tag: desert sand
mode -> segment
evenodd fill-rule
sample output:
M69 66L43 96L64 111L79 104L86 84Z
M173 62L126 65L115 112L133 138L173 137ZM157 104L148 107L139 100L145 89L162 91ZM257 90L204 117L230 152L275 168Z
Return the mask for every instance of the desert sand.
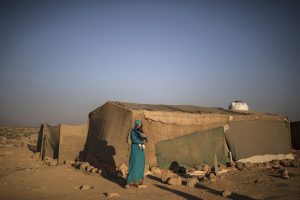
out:
M0 200L26 200L41 199L58 200L121 199L131 199L135 200L148 199L203 199L207 200L228 199L300 199L300 168L294 167L284 167L288 172L289 178L285 179L280 176L279 169L271 166L255 165L242 170L232 168L225 173L220 174L214 181L202 181L195 187L188 187L186 184L186 176L182 175L182 185L171 185L161 182L161 175L152 173L148 174L145 178L145 184L149 188L140 188L132 187L128 189L123 188L124 178L103 174L96 174L86 173L70 165L64 165L48 166L42 161L28 148L28 144L36 146L38 129L36 128L18 128L0 127L0 134L1 139L0 150ZM230 191L231 195L227 197L221 196L224 190Z

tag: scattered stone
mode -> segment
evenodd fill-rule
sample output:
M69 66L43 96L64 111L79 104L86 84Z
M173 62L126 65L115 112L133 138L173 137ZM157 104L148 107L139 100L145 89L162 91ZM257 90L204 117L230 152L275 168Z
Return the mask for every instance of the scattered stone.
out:
M84 170L87 172L91 172L91 170L95 167L88 165L90 166L86 166Z
M117 193L111 192L113 193L104 193L105 196L109 198L112 197L119 197L121 196Z
M247 163L243 163L245 168L248 169L252 168L253 166L254 168L254 164L249 162L245 162Z
M285 167L291 166L290 165L290 163L291 161L287 159L283 160L280 160L280 164Z
M163 183L167 182L169 178L173 176L174 174L169 170L164 170L162 173L161 180Z
M86 190L93 189L93 186L86 185L82 185L78 188L81 190Z
M280 167L280 163L279 160L272 160L271 163L272 167L276 169L278 169Z
M153 168L152 166L150 170L152 174L162 174L162 170L155 166Z
M63 163L66 165L72 165L76 162L73 160L65 160Z
M86 167L90 166L91 165L87 162L82 162L79 167L79 169L83 171Z
M148 174L150 169L150 165L147 163L146 165L145 163L144 174ZM128 170L127 169L127 171L128 171Z
M206 164L204 166L203 164L202 171L207 172L210 170L210 166Z
M118 167L118 171L119 171L121 176L124 177L128 174L128 166L124 163L123 163Z
M261 183L265 180L261 179L258 179L253 182L255 183Z
M283 170L281 174L281 177L285 179L289 179L288 171L287 170Z
M98 169L94 167L90 172L94 174L96 174L98 171Z
M211 173L208 175L209 181L213 183L214 182L216 182L216 175L213 173Z
M235 162L231 161L233 162L228 162L226 163L226 167L231 169L236 167L234 166L236 165Z
M197 177L191 177L193 178L188 178L187 181L187 186L189 187L193 187L198 186L196 185L200 182L199 181Z
M168 184L171 185L181 185L182 184L182 180L180 176L172 176L174 177L170 177L167 181Z
M236 163L236 168L239 170L243 170L244 166L243 163L239 162Z
M180 166L179 169L178 173L185 174L187 173L188 169L188 167L186 166Z
M227 168L226 167L226 166L222 164L219 164L219 171L221 171Z
M300 166L300 161L297 159L295 159L290 162L291 167L299 168Z
M46 189L46 187L42 186L34 186L34 187L30 189L33 191L42 189Z
M224 190L222 193L223 198L224 197L228 197L231 196L232 192L228 190Z
M264 162L263 165L265 168L271 168L270 163L268 162Z
M73 165L76 169L80 169L81 162L78 162L78 161L73 164Z
M198 171L202 170L203 166L202 168L202 165L198 165L194 166L194 169Z

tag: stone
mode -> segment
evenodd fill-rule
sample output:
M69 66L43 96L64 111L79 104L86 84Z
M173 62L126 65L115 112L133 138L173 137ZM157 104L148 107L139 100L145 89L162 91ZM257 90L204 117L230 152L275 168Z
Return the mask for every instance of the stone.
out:
M98 172L98 169L94 167L90 172L94 174Z
M86 166L84 170L87 172L91 172L91 170L95 167L88 165L90 166Z
M187 186L190 187L196 187L199 182L198 178L196 177L191 177L193 178L188 178L187 181Z
M220 164L219 167L219 171L221 171L227 168L226 167L226 166L222 164Z
M215 174L213 173L209 173L208 178L210 182L216 182L216 178L217 178Z
M153 168L152 166L150 170L152 174L162 174L162 170L159 168L155 166Z
M87 167L91 165L87 162L82 162L79 167L82 171L83 170Z
M232 192L228 190L224 190L222 193L223 198L224 197L228 197L231 196Z
M272 160L271 163L272 166L276 168L279 168L280 163L279 160Z
M182 180L180 176L172 176L174 177L170 177L167 181L168 184L171 185L181 185L182 184Z
M236 163L235 165L235 162L231 161L233 162L226 162L226 167L230 168L235 167Z
M297 159L295 159L290 162L291 167L298 168L300 167L300 161Z
M124 177L128 174L128 166L124 163L122 163L118 168L118 172L120 172L120 174L123 178Z
M63 163L66 165L72 165L76 162L73 160L65 160Z
M86 190L93 189L93 186L86 185L82 185L78 188L81 190Z
M184 166L180 166L179 169L178 173L185 174L187 173L188 169L188 167Z
M281 177L285 179L288 179L289 178L288 171L287 170L283 170L281 174Z
M247 163L244 163L244 167L247 169L249 169L255 166L254 165L254 164L249 162L245 162Z
M194 169L198 171L201 171L203 167L201 166L203 165L197 165L193 167L195 168Z
M286 160L280 160L280 165L284 166L285 167L291 166L290 165L290 160L284 159Z
M203 164L202 171L207 172L210 170L210 166L206 164L204 166Z
M104 193L105 196L109 198L114 197L119 197L121 196L117 193L113 192L109 193Z
M261 183L265 180L261 179L258 179L253 182L255 183Z
M76 169L80 169L81 162L78 162L78 161L73 164L73 165Z
M239 162L236 163L236 168L239 170L243 170L244 166L243 163Z
M174 175L170 170L164 170L161 175L163 175L161 177L161 181L164 183L168 181L168 179Z
M149 164L145 164L144 173L144 174L148 174L150 169L150 165ZM127 171L128 171L128 170L127 169Z

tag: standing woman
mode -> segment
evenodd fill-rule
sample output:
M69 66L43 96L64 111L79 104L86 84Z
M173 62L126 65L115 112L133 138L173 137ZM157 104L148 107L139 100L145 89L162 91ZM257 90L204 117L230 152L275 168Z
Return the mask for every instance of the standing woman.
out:
M128 173L125 188L129 188L129 185L133 185L140 188L146 188L146 187L143 183L144 176L145 158L144 151L145 147L144 142L142 135L142 122L139 120L135 120L134 128L130 130L132 131L130 132L131 144L131 148Z

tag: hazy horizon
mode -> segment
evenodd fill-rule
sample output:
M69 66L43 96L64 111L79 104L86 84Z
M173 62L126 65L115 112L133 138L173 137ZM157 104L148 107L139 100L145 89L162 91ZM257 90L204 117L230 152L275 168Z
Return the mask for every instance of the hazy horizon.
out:
M38 126L42 122L76 124L88 122L88 113L110 100L152 104L179 104L227 108L232 101L241 100L246 102L251 110L286 115L292 121L300 120L300 97L299 93L300 79L300 1L219 1L182 0L166 1L112 1L0 1L0 125L13 126Z

